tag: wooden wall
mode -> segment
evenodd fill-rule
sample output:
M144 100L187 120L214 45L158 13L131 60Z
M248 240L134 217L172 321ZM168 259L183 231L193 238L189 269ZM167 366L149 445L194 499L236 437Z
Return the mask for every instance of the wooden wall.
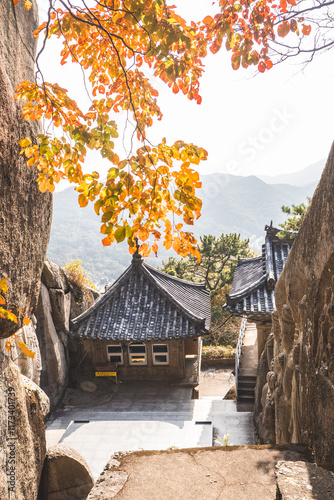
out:
M105 364L108 362L107 349L107 345L117 345L121 344L126 347L123 350L123 356L124 364L119 366L119 380L179 380L184 378L185 372L185 340L153 341L145 342L147 355L147 365L140 365L132 366L129 364L128 347L128 343L114 342L103 340L85 340L82 342L83 346L82 355L86 353L83 363L87 363L93 365ZM169 358L169 365L153 365L152 344L168 344ZM191 340L196 348L197 355L197 344Z

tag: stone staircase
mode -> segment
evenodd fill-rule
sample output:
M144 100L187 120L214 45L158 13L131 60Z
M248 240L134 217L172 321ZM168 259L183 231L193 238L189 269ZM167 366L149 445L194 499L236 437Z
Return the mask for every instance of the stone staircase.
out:
M258 361L257 338L256 324L249 323L246 327L244 339L241 353L238 376L238 386L237 405L238 411L245 411L249 412L253 411L255 396L255 388L256 382Z

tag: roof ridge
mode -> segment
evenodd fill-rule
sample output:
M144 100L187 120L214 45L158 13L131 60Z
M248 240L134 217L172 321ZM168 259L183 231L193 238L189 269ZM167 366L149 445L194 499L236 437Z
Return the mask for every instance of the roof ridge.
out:
M245 295L252 289L257 289L261 284L266 283L267 279L266 275L264 274L263 276L256 281L249 285L245 288L240 291L236 294L231 294L227 295L230 301L237 299L241 299Z
M238 263L243 263L262 259L262 256L255 256L257 257L243 258L239 257L238 259Z
M156 270L149 265L149 269L146 264L142 266L142 271L143 269L145 276L154 281L154 285L162 292L165 297L169 300L185 314L188 315L188 319L196 323L205 323L206 317L200 316L202 317L196 317L189 309L179 302L176 298L171 296L171 295L165 287L155 279L155 278L150 272L150 268ZM206 292L208 290L202 290Z
M179 278L177 277L164 272L145 263L142 265L150 270L151 269L158 274L165 276L173 281L175 281L183 283L189 286L201 287L205 289L203 290L209 293L206 289L205 286L206 288L205 282L193 282Z

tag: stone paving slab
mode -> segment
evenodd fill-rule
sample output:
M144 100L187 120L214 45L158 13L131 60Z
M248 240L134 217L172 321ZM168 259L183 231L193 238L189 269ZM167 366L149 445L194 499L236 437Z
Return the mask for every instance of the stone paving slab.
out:
M143 384L134 382L122 384L112 400L95 408L69 408L56 412L52 421L48 423L46 431L47 445L49 447L60 442L72 447L85 457L96 479L110 456L115 451L166 449L172 447L185 448L213 445L214 432L222 437L228 432L230 436L229 444L254 444L253 426L251 420L251 414L237 412L236 401L217 399L217 397L195 400L191 399L191 387L172 387L158 383Z
M112 454L117 451L154 450L160 450L174 447L179 448L205 447L212 445L212 423L199 425L192 421L177 421L135 420L131 421L118 420L116 421L92 421L88 423L71 423L59 442L71 447L80 453L87 462L92 472L94 479L98 477Z

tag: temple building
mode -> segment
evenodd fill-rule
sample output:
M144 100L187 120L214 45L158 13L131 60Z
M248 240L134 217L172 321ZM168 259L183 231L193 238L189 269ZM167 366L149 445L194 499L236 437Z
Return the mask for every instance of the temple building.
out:
M185 281L164 273L146 264L138 251L133 256L131 264L112 286L87 310L71 322L72 354L75 363L88 363L93 369L108 372L111 366L116 367L118 378L122 380L164 380L196 386L199 378L201 349L201 337L208 333L210 325L210 296L204 285Z
M262 353L267 338L271 330L271 315L275 307L275 300L274 291L276 283L283 269L294 239L280 239L277 235L280 229L274 228L271 221L271 225L265 227L266 234L261 256L248 259L239 258L235 272L230 292L226 300L225 309L234 314L247 317L251 322L255 322L257 327L258 349L258 353Z

